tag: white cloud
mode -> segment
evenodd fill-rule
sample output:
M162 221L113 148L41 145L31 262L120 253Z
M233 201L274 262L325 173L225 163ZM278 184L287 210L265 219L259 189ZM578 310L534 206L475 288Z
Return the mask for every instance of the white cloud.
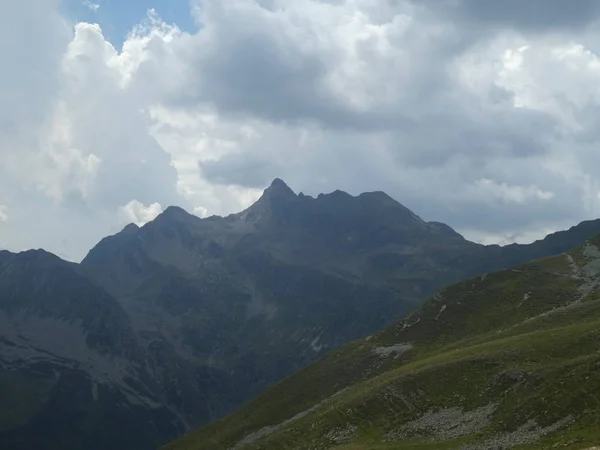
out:
M99 10L100 6L99 4L93 3L89 0L85 0L81 3L86 7L92 12L96 12Z
M8 221L8 218L7 207L3 205L0 205L0 222L4 222Z
M524 186L512 186L505 183L499 183L493 180L485 178L476 181L475 186L482 191L484 195L488 195L505 202L522 204L530 200L538 200L547 201L553 198L555 194L549 191L545 191L534 185Z
M595 45L600 34L595 27L568 28L562 23L535 25L533 16L521 24L504 16L483 33L491 19L480 7L466 1L455 11L434 2L352 0L322 1L203 0L195 5L199 30L192 35L162 21L154 11L132 31L119 51L106 40L99 25L70 23L59 13L58 0L26 0L8 3L0 17L0 52L5 62L0 77L0 188L12 219L3 225L3 238L20 248L43 246L77 260L101 236L118 230L123 219L143 223L163 206L178 204L201 216L239 211L255 200L272 178L283 177L296 190L311 194L340 188L352 192L383 189L426 219L445 221L472 234L500 240L521 238L600 215L600 184L597 122L600 118L600 55ZM35 225L42 217L46 225L40 236ZM571 21L594 22L574 15Z
M464 236L468 237L472 241L486 245L490 245L494 244L501 245L506 245L516 243L526 244L545 237L556 230L554 229L541 226L531 230L508 230L502 233L495 234L493 233L487 233L481 230L465 229L457 230ZM568 227L572 224L566 223L563 227Z
M200 206L193 208L193 213L199 217L203 218L207 217L208 213L208 210L205 208L201 206Z
M120 208L120 215L126 223L134 223L139 226L141 226L155 219L163 210L160 204L156 203L145 205L136 200L133 200Z
M119 53L106 41L97 25L68 23L58 14L58 5L53 0L44 0L32 6L24 2L14 2L7 6L0 19L0 52L8 58L0 77L0 151L3 163L0 167L0 189L6 194L4 201L11 211L11 220L3 229L3 239L11 242L11 248L43 247L72 259L80 259L95 242L107 234L118 230L120 220L115 211L134 197L145 204L176 204L179 198L176 192L176 172L170 165L170 157L147 132L151 122L144 110L153 99L148 90L128 84L127 80L139 65L140 55L126 51ZM37 225L43 216L45 226L41 232ZM28 34L27 23L37 32Z

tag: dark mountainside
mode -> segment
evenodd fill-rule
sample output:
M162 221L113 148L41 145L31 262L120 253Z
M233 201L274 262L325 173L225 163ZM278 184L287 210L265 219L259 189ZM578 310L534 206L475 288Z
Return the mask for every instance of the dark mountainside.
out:
M275 180L258 202L245 211L225 217L199 218L173 206L145 226L128 225L120 233L103 239L78 266L39 250L16 254L0 252L0 434L0 449L153 449L191 429L231 412L263 389L345 343L369 335L410 312L440 288L465 278L569 250L600 232L600 220L587 222L529 245L484 246L467 241L447 225L424 221L381 191L354 196L338 191L315 198L295 194L282 180Z
M569 252L467 280L441 290L414 313L380 332L337 348L321 359L266 390L233 414L194 432L167 446L164 450L282 450L407 450L411 449L452 450L565 449L570 450L597 449L600 442L600 271L600 235Z

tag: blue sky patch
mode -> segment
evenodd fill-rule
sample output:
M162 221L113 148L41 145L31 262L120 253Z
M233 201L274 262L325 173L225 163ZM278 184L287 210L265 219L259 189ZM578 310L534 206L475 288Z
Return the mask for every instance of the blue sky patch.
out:
M160 17L169 24L175 23L181 30L191 32L197 29L192 17L189 0L66 0L65 8L69 17L78 22L98 23L102 28L105 38L113 44L116 48L120 49L128 33L136 25L146 18L148 9L155 9Z

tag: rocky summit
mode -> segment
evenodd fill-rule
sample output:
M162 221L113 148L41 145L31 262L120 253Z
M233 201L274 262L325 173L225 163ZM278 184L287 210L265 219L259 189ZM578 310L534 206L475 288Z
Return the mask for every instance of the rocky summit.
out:
M588 221L529 245L485 246L470 242L445 224L426 221L381 191L352 196L340 191L313 197L294 193L282 180L276 179L256 203L243 212L224 217L199 218L173 205L142 228L132 224L99 242L80 264L68 263L42 250L0 254L0 446L17 450L41 449L153 449L233 411L271 385L321 357L336 367L333 372L302 369L304 381L281 396L280 402L293 399L293 408L280 411L276 418L291 418L310 409L358 380L399 364L415 352L431 352L460 339L474 338L504 320L493 307L482 317L463 322L445 321L454 313L449 303L433 303L441 321L416 314L405 320L406 333L420 332L419 337L387 337L397 326L379 335L372 344L358 344L366 359L340 346L372 334L413 311L438 290L460 280L567 251L600 232L600 221ZM265 434L261 426L272 426L275 418L255 409L262 396L238 413L255 416L256 422L235 419L223 438L210 437L214 449L257 441L252 433ZM364 424L349 420L326 431L341 442L354 442ZM463 404L460 415L480 408L490 417L497 408L495 401L485 405ZM524 301L518 312L527 311L532 301ZM264 403L274 412L284 404ZM553 425L542 421L534 429ZM408 326L419 319L425 326Z

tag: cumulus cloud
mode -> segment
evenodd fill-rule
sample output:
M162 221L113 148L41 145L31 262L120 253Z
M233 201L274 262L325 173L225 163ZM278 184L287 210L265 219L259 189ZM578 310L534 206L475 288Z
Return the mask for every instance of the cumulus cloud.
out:
M371 0L195 0L192 11L199 29L190 34L162 21L153 10L141 24L136 24L119 50L107 41L99 25L70 21L59 12L58 0L9 2L0 18L0 51L8 62L0 75L0 188L12 215L3 232L13 247L44 247L77 260L101 236L118 230L124 220L144 223L169 204L178 204L199 215L225 214L245 208L275 176L284 178L296 190L311 194L342 188L352 193L383 189L426 219L444 221L472 237L485 242L523 241L600 214L600 187L597 121L600 117L600 55L597 44L600 7L591 0L569 5L562 1L498 2L483 0L375 2ZM34 225L43 216L46 226L42 234Z
M154 203L147 206L136 200L133 200L120 208L121 215L125 223L134 223L139 226L141 226L155 219L163 210L159 203Z
M152 124L147 111L148 105L155 100L144 87L131 83L131 77L145 57L143 49L128 46L120 52L106 41L98 24L69 23L58 12L58 2L45 0L36 3L36 7L18 2L7 5L7 13L0 18L0 34L7 33L0 41L3 54L7 54L11 63L0 74L0 98L7 98L8 102L0 102L0 152L3 162L0 168L0 186L8 195L6 202L13 212L10 227L5 227L4 239L11 244L11 248L45 247L68 258L78 260L102 236L117 230L119 225L118 208L133 198L145 204L159 203L168 204L179 202L176 170L170 165L171 158L147 131ZM146 40L168 38L161 30L145 35ZM9 37L11 28L24 35L20 38ZM25 24L37 25L36 33L30 33ZM44 229L39 230L39 217L44 217Z

